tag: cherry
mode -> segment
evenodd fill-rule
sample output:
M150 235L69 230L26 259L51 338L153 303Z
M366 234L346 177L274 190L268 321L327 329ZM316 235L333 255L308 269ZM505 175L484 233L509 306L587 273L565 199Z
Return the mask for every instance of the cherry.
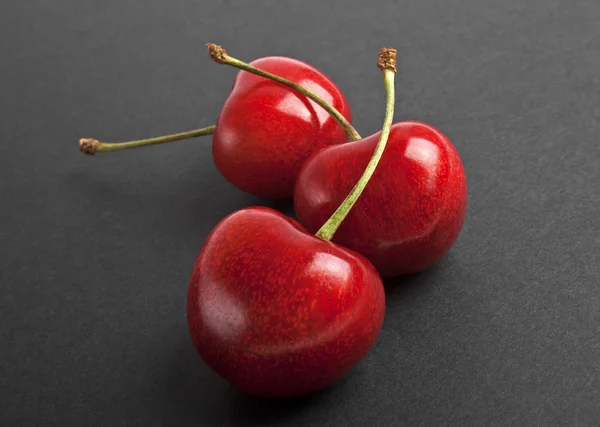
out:
M463 224L467 202L466 177L460 157L450 140L434 127L421 122L407 121L392 125L386 154L382 159L368 187L335 235L333 241L360 253L370 260L383 277L421 272L437 262L447 253L459 234ZM294 205L299 222L312 232L317 231L352 187L366 164L378 138L378 133L361 140L321 150L306 161L297 179L294 197ZM326 236L327 225L321 233Z
M213 156L217 167L224 177L237 187L252 194L273 198L292 197L294 183L302 164L311 153L320 148L345 142L347 136L332 116L317 104L296 91L292 91L275 81L265 79L253 74L239 73L234 81L233 88L219 115L213 140ZM253 64L260 69L285 78L311 90L341 113L347 120L351 120L351 108L343 94L331 80L314 68L302 62L289 58L270 57L257 60ZM211 55L217 62L230 63L219 52ZM355 135L351 132L348 137L355 140Z
M317 149L361 138L350 124L351 116L350 106L340 89L326 76L315 68L303 62L288 57L268 57L259 59L247 64L228 55L222 47L209 43L208 48L211 58L219 63L233 66L241 70L234 79L232 91L221 110L216 125L183 133L121 143L104 143L94 139L82 138L79 144L80 150L87 154L136 148L213 134L213 155L217 168L226 179L238 188L258 196L274 198L292 198L294 182L304 160Z
M253 207L240 210L223 219L211 232L194 267L188 295L188 324L196 349L204 360L213 370L243 391L261 396L278 397L302 395L324 388L346 373L361 360L375 342L383 321L385 302L383 284L375 268L361 255L307 233L297 222L270 208Z
M252 207L234 212L222 220L209 234L196 261L190 281L187 306L189 330L198 353L209 367L240 389L252 394L269 397L283 397L307 394L327 387L354 367L366 354L376 340L383 322L385 307L385 295L381 278L371 263L359 254L330 242L328 238L321 238L310 234L294 220L270 208ZM350 194L331 218L331 229L339 226L366 186L385 148L393 115L394 49L383 49L378 64L384 74L388 100L383 128L371 158Z

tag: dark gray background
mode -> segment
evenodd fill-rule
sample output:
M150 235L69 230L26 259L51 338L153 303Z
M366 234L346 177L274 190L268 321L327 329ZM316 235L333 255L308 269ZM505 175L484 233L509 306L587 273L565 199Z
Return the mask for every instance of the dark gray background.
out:
M0 317L0 426L161 426L279 425L283 426L496 425L600 425L600 172L599 128L600 104L600 3L596 1L523 0L343 1L149 1L32 0L0 2L0 201ZM292 212L289 205L256 198L236 190L218 174L211 157L210 138L91 158L77 152L77 138L91 136L109 141L154 136L213 124L229 91L236 70L210 62L203 46L208 40L224 45L233 56L249 61L262 56L285 55L304 60L328 74L346 94L352 106L357 129L365 135L378 130L383 118L384 93L375 57L383 45L399 48L396 120L417 119L434 124L451 138L463 158L469 182L469 208L463 233L449 255L435 267L419 276L387 282L387 317L377 345L353 373L325 393L288 401L267 401L240 394L202 364L190 341L185 320L186 293L193 262L207 233L226 214L249 205L264 204Z

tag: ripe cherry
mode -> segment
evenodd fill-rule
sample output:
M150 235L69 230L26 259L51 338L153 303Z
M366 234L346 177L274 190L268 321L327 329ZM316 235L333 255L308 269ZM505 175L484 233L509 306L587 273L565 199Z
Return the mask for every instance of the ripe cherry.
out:
M430 124L408 121L392 125L387 149L370 183L332 240L367 257L384 277L421 272L437 262L448 252L458 236L463 224L467 202L467 184L462 162L455 148L448 138ZM299 174L295 189L294 204L299 222L311 232L319 230L356 182L377 141L378 133L361 140L323 149L309 158Z
M223 219L208 236L194 266L188 293L188 325L195 347L207 365L230 382L246 392L262 396L275 397L296 396L314 392L328 386L355 366L367 353L379 334L385 310L385 295L381 279L373 266L361 255L309 233L294 220L268 208L254 207L240 210ZM331 218L330 230L337 228L365 188L385 148L393 115L393 91L395 49L384 49L380 54L379 65L384 74L388 99L384 124L379 140L365 169L347 198Z
M258 196L277 198L292 197L294 182L304 160L315 151L326 146L343 143L348 139L360 139L360 135L350 126L351 112L349 104L341 91L330 79L317 69L301 61L284 57L265 57L248 64L227 55L224 49L214 44L208 44L210 57L217 62L241 69L234 80L232 91L222 109L216 124L202 129L154 138L122 143L103 143L94 139L84 138L80 140L80 150L88 154L134 148L192 138L199 136L213 134L213 155L217 168L227 180L240 189Z
M213 138L213 156L217 167L224 177L237 187L252 194L273 198L292 197L294 183L301 166L308 156L318 149L345 142L347 137L343 129L329 113L307 97L273 80L267 80L257 75L241 72L234 81L233 89L220 112ZM308 88L337 110L350 122L351 118L350 107L344 95L330 79L313 67L291 58L270 57L257 60L253 64L258 68L297 83L304 88ZM212 55L218 61L228 61L217 54Z
M238 388L252 394L269 397L297 396L320 390L345 374L365 356L377 338L384 317L385 297L381 279L374 267L361 255L308 233L295 221L270 208L254 207L240 210L223 219L211 232L196 262L190 283L187 307L189 330L196 348L207 365Z

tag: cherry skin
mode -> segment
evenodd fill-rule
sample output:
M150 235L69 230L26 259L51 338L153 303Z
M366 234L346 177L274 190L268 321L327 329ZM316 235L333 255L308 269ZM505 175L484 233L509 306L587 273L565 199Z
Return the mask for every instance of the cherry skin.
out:
M420 272L434 264L447 253L459 234L463 224L467 202L467 189L465 172L459 156L449 139L434 127L421 122L407 121L392 125L387 146L375 173L359 199L331 240L366 256L384 277ZM316 232L331 215L350 191L360 176L372 153L378 138L379 132L361 140L323 149L311 156L304 165L296 182L294 204L298 220L310 232Z
M297 222L272 209L261 207L251 207L234 212L222 220L210 233L196 261L189 287L187 310L189 329L197 351L209 367L243 391L265 397L287 397L307 394L323 389L352 369L365 355L376 340L384 318L385 296L381 279L374 267L361 255L307 233Z
M213 155L217 168L228 181L238 188L254 195L271 198L292 198L294 182L305 159L316 150L331 145L343 143L348 139L343 129L324 109L305 96L277 82L241 70L235 78L232 90L219 115L213 137ZM310 65L294 59L283 57L266 57L253 61L251 65L289 80L311 90L337 109L350 122L351 112L349 104L340 89L325 75Z

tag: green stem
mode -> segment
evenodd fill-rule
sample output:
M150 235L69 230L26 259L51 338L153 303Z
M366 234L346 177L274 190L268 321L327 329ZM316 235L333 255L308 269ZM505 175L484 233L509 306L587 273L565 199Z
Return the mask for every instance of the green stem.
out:
M259 69L249 64L228 55L222 47L209 42L207 45L209 54L214 61L221 64L229 65L242 70L276 81L289 87L299 92L315 102L329 113L339 124L343 129L349 140L354 141L361 139L361 137L351 124L348 121L337 109L313 92L289 80Z
M198 137L200 136L213 134L215 130L215 124L207 127L190 131L152 138L118 143L109 143L101 142L97 140L89 138L80 138L79 145L80 150L86 154L93 155L98 152L109 152L142 147Z
M328 220L317 232L316 236L329 241L333 236L356 202L365 188L373 174L383 154L389 135L394 113L395 95L394 85L395 73L395 59L396 51L393 49L383 49L380 54L378 65L382 69L386 94L386 109L384 121L379 139L371 158L360 178L346 198Z

